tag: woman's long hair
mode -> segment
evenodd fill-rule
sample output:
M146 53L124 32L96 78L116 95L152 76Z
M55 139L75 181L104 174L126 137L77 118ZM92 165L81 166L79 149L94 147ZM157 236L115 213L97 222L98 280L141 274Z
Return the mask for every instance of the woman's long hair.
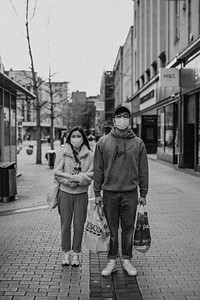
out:
M86 145L89 150L92 151L89 144L87 137L83 129L79 126L76 126L72 128L69 133L66 140L66 143L70 144L72 148L75 160L77 161L78 160L76 151L74 150L73 146L70 141L71 140L71 136L74 131L79 131L81 133L83 140L83 144Z

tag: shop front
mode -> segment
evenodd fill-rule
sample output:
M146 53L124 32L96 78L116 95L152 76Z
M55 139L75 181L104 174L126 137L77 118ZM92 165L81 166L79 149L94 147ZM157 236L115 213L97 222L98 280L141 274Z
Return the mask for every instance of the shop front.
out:
M179 152L178 140L179 140L178 117L179 98L177 96L177 99L172 101L171 103L169 98L168 100L169 101L157 109L157 117L158 123L157 121L158 128L157 133L158 131L157 150L157 159L161 159L173 164L177 164L177 156Z
M18 96L18 94L21 98L24 94L30 98L34 98L35 96L16 82L12 80L5 74L0 72L0 162L16 162L17 158L17 122L16 103Z
M157 84L155 81L154 83L145 88L144 90L140 92L139 97L138 97L133 100L133 104L138 98L139 100L138 110L133 109L134 112L132 120L133 125L133 129L136 134L141 137L145 144L147 151L148 154L155 154L157 150L157 112L155 108L157 91Z
M200 172L200 54L187 63L182 71L182 93L183 101L182 105L183 119L183 137L182 152L181 167L185 168L192 169L197 172Z
M162 69L154 82L142 90L139 95L140 101L139 109L133 116L133 123L138 130L138 134L143 140L146 146L148 154L156 154L157 158L173 164L177 164L180 145L179 139L181 138L179 121L180 107L180 93L179 74L179 70L174 68L169 70L167 69Z

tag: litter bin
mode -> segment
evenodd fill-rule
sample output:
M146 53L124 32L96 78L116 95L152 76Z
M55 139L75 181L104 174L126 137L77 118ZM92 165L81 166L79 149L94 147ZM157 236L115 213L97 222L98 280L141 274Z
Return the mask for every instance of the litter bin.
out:
M15 199L15 195L17 194L16 177L16 173L15 162L1 162L0 165L0 201L4 203L6 203L10 201Z
M49 150L48 153L48 164L51 170L52 169L54 168L54 164L56 156L56 154L55 150Z

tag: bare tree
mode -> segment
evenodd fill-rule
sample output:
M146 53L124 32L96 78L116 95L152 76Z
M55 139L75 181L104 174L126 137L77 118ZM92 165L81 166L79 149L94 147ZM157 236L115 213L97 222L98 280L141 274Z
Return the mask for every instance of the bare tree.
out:
M41 125L40 112L41 108L39 98L38 92L38 88L36 74L34 66L33 54L32 53L31 43L29 29L29 24L31 20L34 16L36 8L36 4L37 2L36 0L35 5L32 17L29 22L29 0L27 0L26 3L26 20L25 24L26 28L26 36L28 45L28 49L31 63L31 70L32 74L33 86L34 93L36 97L36 107L35 105L36 113L36 119L37 137L37 141L36 160L36 164L42 164L42 158L41 139Z
M46 111L44 115L44 118L50 118L51 123L50 124L50 145L52 151L54 148L54 122L56 119L60 119L60 120L64 125L64 114L66 114L66 105L68 105L69 98L68 93L68 82L52 82L52 78L53 74L52 76L49 70L49 74L48 83L45 83L45 90L46 96L44 97L47 97L49 101L46 101L45 108ZM66 123L65 126L67 125Z

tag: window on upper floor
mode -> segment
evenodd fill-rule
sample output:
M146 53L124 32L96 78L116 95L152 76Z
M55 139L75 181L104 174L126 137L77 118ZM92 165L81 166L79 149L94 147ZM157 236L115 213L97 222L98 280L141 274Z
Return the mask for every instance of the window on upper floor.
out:
M155 61L151 64L152 66L154 75L153 73L152 76L155 76L158 72L158 68L157 61Z
M163 51L159 56L161 62L161 66L163 69L166 65L166 51Z
M136 82L137 88L139 91L140 87L140 81L138 80Z
M144 86L145 81L144 76L143 74L141 77L141 86Z
M144 72L146 72L147 83L150 79L150 69L148 69Z

